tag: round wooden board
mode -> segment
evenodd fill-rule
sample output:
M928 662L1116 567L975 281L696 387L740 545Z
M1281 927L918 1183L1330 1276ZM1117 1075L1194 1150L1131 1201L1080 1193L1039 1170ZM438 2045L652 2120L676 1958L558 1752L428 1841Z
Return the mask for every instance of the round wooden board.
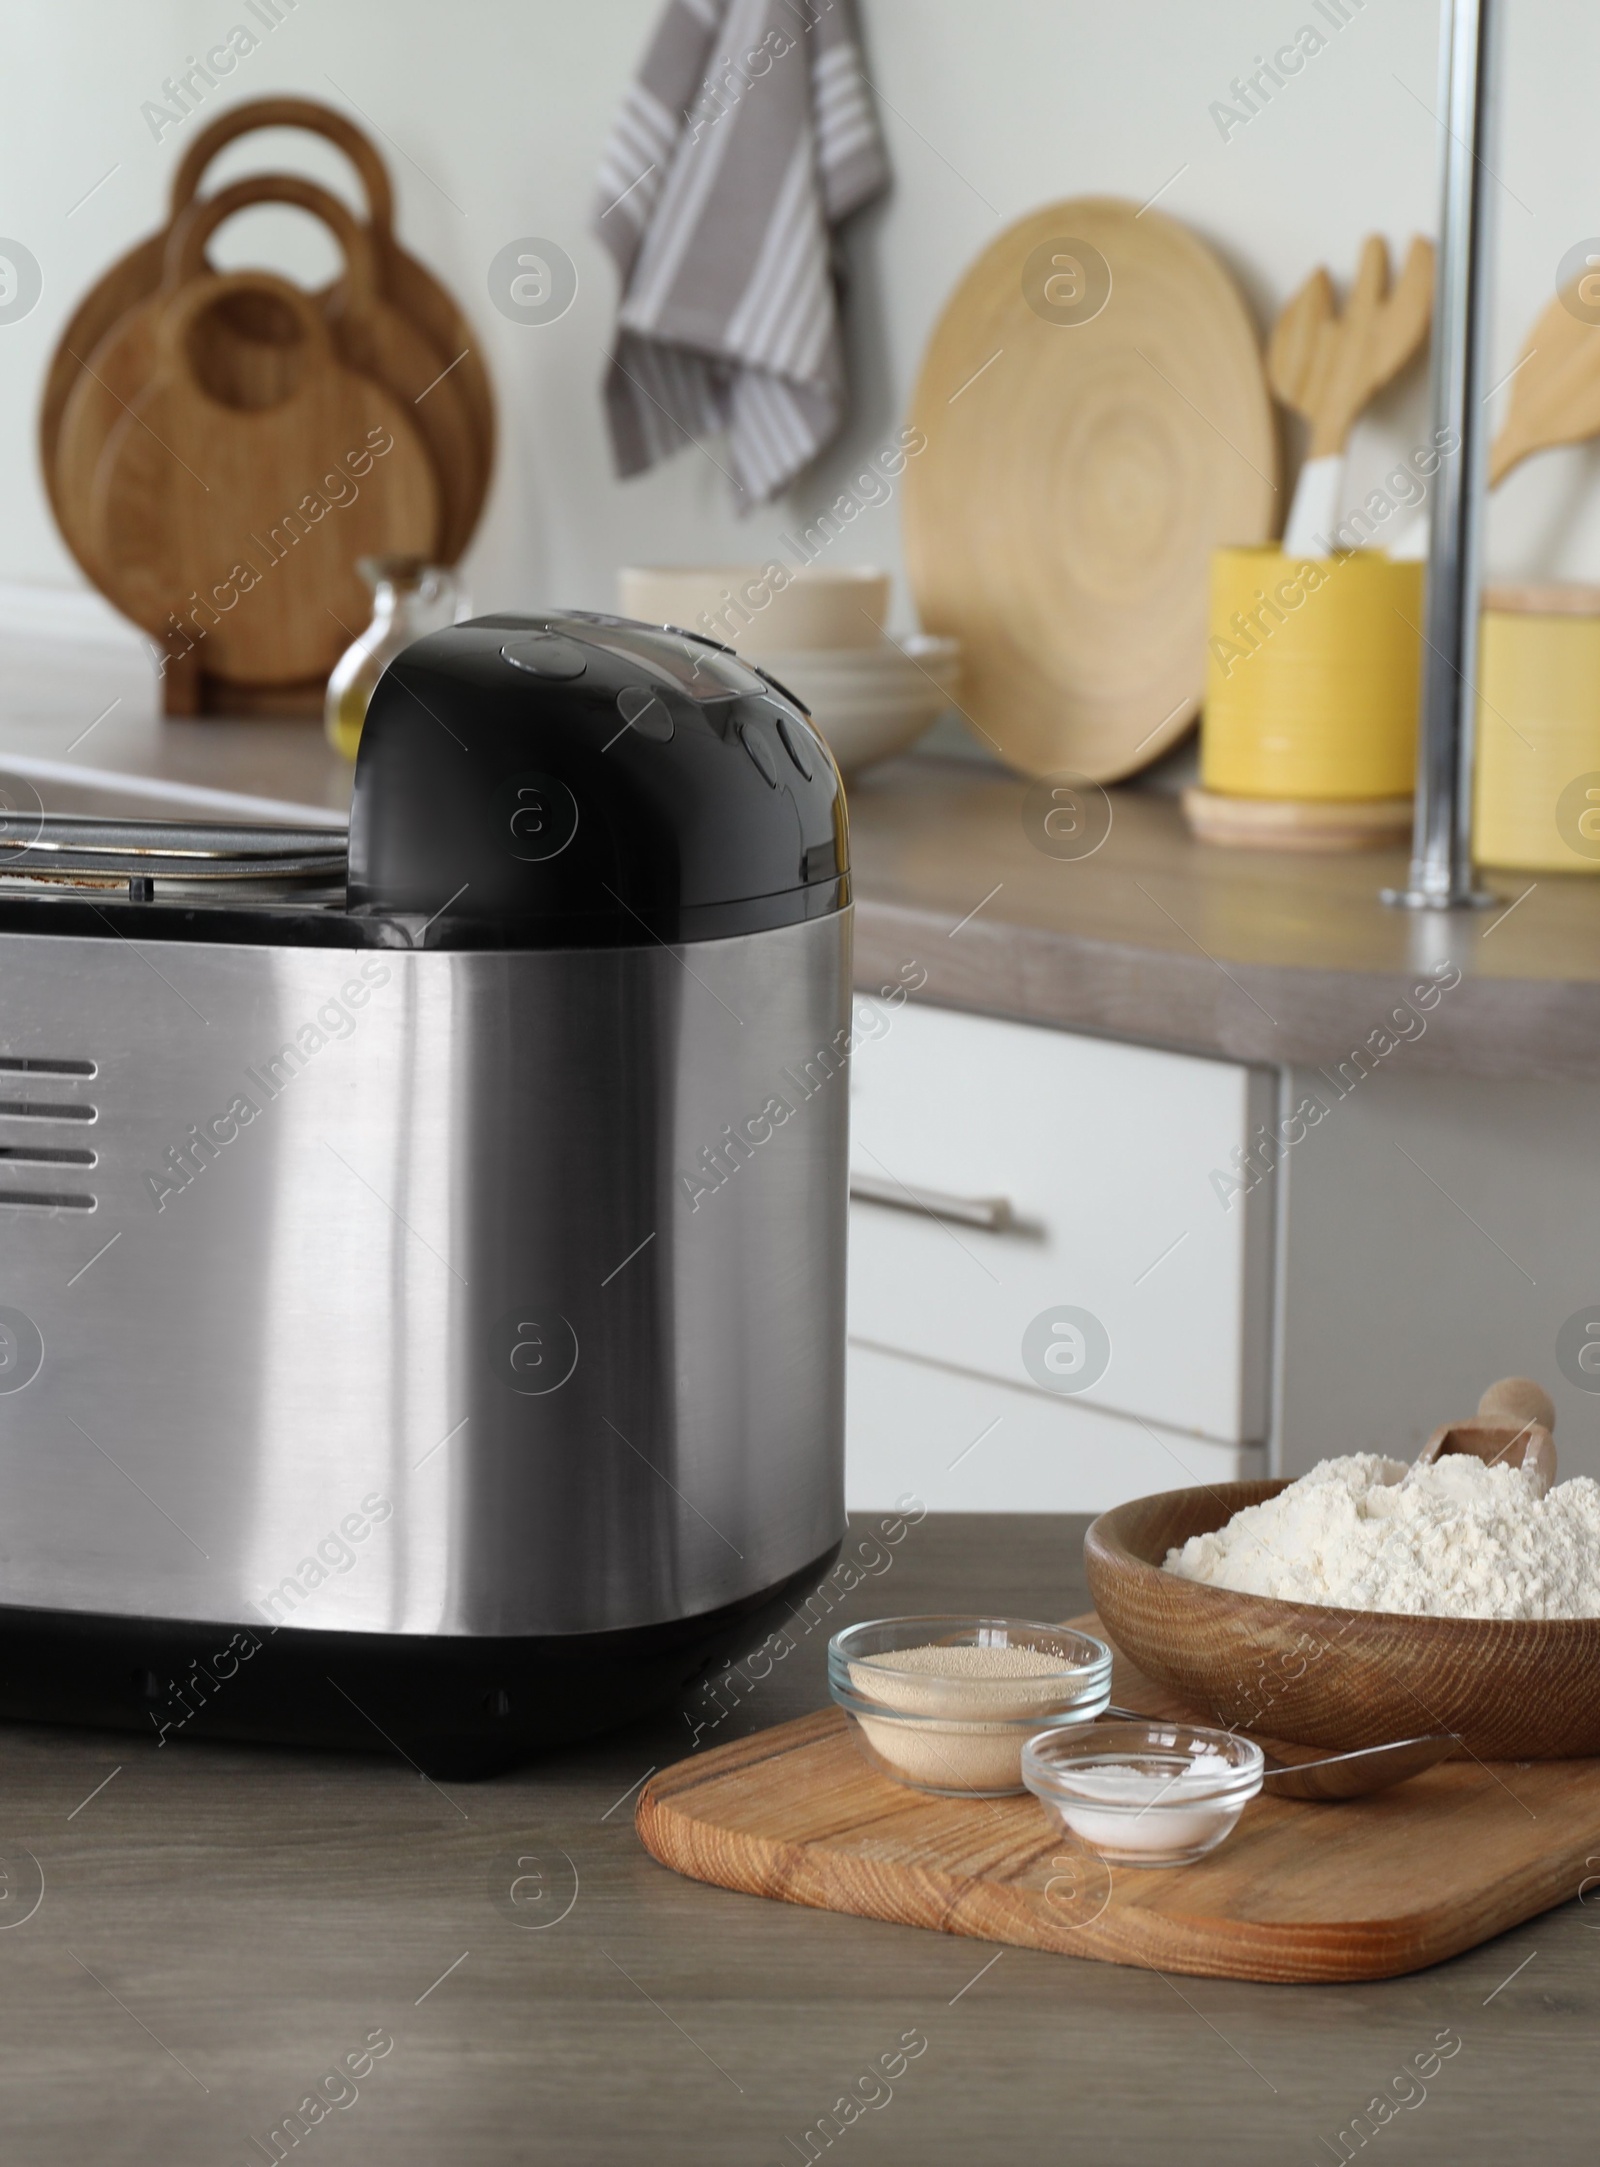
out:
M350 317L352 284L348 268L313 296L350 365L377 378L410 404L433 457L443 510L438 546L440 562L455 564L476 529L491 479L495 445L494 399L473 326L438 279L400 245L393 232L393 196L387 169L375 146L346 115L306 98L273 96L225 109L190 145L174 177L169 221L109 268L79 302L52 356L40 409L39 444L44 484L65 539L92 582L100 583L84 537L83 494L78 473L63 473L59 445L73 395L102 342L155 298L161 286L172 229L198 197L199 181L212 158L237 137L264 128L300 128L333 142L354 164L367 196L368 237L376 259L382 313L379 343ZM241 207L251 188L269 178L305 208L326 193L296 176L249 176L216 193ZM94 457L126 403L119 393L111 398ZM422 397L444 409L443 417L424 415ZM203 260L196 268L213 275L216 267Z
M1031 775L1066 769L1106 783L1152 762L1185 731L1203 690L1209 558L1214 546L1264 541L1276 519L1277 444L1257 332L1232 278L1211 250L1173 219L1113 198L1080 198L1045 207L1010 228L973 264L945 308L924 360L911 417L928 442L906 467L904 524L909 573L925 630L962 641L965 709L1014 767ZM1025 268L1036 300L1059 241L1085 242L1111 269L1110 298L1085 322L1050 321L1024 293Z

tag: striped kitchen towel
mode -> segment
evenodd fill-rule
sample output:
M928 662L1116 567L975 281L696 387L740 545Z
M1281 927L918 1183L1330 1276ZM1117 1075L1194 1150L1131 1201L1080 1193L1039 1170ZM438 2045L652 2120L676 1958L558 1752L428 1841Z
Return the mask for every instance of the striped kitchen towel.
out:
M835 436L844 415L845 379L833 250L837 227L887 186L890 173L858 45L853 0L671 0L616 124L602 166L595 227L620 268L622 295L605 396L617 470L624 476L643 471L693 441L721 432L740 509L773 498Z

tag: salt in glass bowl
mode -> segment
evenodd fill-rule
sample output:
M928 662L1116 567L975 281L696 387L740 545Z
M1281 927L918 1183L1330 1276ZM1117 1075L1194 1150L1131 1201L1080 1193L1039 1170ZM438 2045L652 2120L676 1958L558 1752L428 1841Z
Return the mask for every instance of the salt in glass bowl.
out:
M1109 1864L1146 1868L1187 1864L1206 1856L1233 1831L1246 1804L1262 1790L1265 1760L1260 1746L1232 1732L1152 1719L1145 1722L1097 1721L1067 1735L1051 1730L1029 1740L1022 1754L1022 1775L1026 1786L1067 1829Z
M868 1762L884 1776L914 1789L948 1796L995 1797L1023 1791L1022 1750L1030 1738L1094 1720L1109 1701L1111 1658L1107 1645L1086 1634L1033 1621L936 1614L868 1621L834 1635L827 1651L830 1696L845 1711L856 1744ZM1057 1667L1038 1676L959 1676L894 1665L895 1653L931 1645L952 1648L1018 1648L1049 1657Z

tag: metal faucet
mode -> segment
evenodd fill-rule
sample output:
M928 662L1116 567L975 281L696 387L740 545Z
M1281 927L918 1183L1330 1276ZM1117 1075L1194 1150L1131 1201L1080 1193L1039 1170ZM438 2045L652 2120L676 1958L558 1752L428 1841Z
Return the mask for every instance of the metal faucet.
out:
M1433 426L1456 437L1457 455L1442 462L1431 512L1413 840L1408 886L1381 891L1384 903L1422 911L1484 906L1498 900L1475 884L1471 845L1481 544L1488 457L1484 409L1489 288L1489 236L1482 178L1487 174L1492 95L1491 53L1497 0L1444 0L1440 27L1441 227L1436 263L1431 376Z

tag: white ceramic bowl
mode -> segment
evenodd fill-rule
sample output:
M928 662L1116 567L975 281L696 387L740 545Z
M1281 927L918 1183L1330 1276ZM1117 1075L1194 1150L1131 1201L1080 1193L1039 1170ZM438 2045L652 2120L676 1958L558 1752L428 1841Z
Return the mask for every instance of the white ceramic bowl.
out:
M759 565L712 567L624 567L617 576L621 613L647 623L670 623L720 639L751 659L763 661L774 652L873 649L881 639L890 586L889 573L864 567L810 568L790 575L789 583L777 592L763 578Z
M907 747L953 702L959 679L959 643L920 634L859 651L780 652L759 657L763 668L801 700L827 741L842 772L848 776Z

